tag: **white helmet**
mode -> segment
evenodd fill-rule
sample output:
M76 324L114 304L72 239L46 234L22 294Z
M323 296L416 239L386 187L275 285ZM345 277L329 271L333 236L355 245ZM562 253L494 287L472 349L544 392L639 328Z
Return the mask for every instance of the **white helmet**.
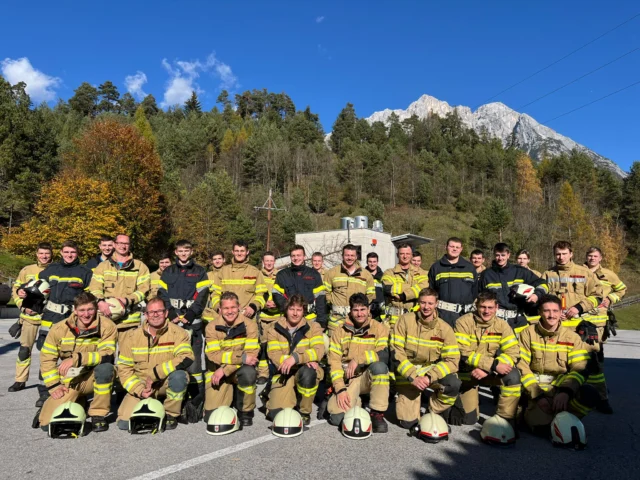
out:
M323 338L325 350L325 354L328 355L330 347L330 337L325 333L323 333Z
M520 299L528 299L532 295L533 295L535 291L535 287L527 284L516 284L511 287L511 293L515 298Z
M299 412L292 408L283 408L275 417L271 428L273 435L284 438L297 436L303 433L303 420Z
M503 446L511 445L515 444L516 438L515 432L508 420L496 414L484 422L480 435L483 441L489 444Z
M111 313L111 320L114 321L120 320L122 318L126 315L126 307L116 298L106 298L105 301L108 305Z
M370 415L365 409L358 406L355 406L346 412L342 421L341 430L343 435L348 438L358 440L370 437L372 432L372 424Z
M583 423L574 415L565 411L557 414L551 424L551 439L554 446L567 447L577 450L583 450L587 444L587 439L585 429Z
M416 431L416 436L422 440L429 443L437 443L444 440L448 440L450 431L449 427L443 417L433 412L428 412L420 420L418 425L415 427Z
M220 406L211 413L207 422L207 433L214 436L229 434L234 432L240 429L240 423L237 416L237 411L233 408L226 406Z
M49 297L50 291L50 285L47 281L40 279L33 279L18 288L21 289L28 295L22 302L22 307L30 309L40 314L43 312L46 301Z

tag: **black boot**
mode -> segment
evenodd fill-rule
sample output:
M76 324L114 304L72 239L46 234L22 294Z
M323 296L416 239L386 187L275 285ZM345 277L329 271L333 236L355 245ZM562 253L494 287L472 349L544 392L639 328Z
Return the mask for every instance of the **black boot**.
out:
M40 408L44 405L45 401L50 397L50 395L48 391L47 391L43 393L42 392L35 404L35 407Z
M166 417L165 430L173 430L177 428L178 424L178 418L170 415L167 415Z
M601 399L596 408L597 411L604 414L612 414L614 413L608 399Z
M370 413L372 424L372 433L388 433L388 425L384 417L384 413L373 410L372 409Z
M238 417L241 423L242 427L252 426L253 424L253 418L252 412L238 412Z
M302 419L303 421L303 425L305 426L309 426L310 424L310 415L308 414L301 414Z
M26 382L16 382L8 388L8 392L16 392L20 391L24 389L26 385Z
M106 431L109 429L109 425L106 420L105 417L101 416L92 416L91 420L92 426L92 432L101 432Z

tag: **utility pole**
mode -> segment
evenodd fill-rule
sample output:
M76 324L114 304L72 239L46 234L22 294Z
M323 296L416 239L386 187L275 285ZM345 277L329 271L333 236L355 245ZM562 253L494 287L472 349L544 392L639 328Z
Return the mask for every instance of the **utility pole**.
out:
M267 210L267 228L266 251L270 250L271 225L272 215L272 211L284 211L284 208L277 208L273 200L272 195L272 189L269 189L269 193L268 198L265 203L262 207L254 207L255 211L262 210Z

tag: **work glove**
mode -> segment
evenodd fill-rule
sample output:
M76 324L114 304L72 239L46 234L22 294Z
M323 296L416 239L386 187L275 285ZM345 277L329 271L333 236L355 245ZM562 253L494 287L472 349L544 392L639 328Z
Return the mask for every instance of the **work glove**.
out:
M447 422L450 425L458 426L463 425L465 417L465 413L464 408L461 401L459 396L452 407L450 407Z
M49 329L42 326L39 332L39 335L36 341L36 347L40 352L45 342L45 340L49 332Z
M598 342L598 333L597 328L592 322L584 321L580 322L576 328L576 332L584 342L590 345L593 345Z
M608 320L606 326L607 331L608 329L608 336L617 336L617 328L618 324L617 320L613 311L609 310L608 313Z
M8 332L11 337L15 339L19 339L20 335L21 335L22 325L19 320L9 328Z

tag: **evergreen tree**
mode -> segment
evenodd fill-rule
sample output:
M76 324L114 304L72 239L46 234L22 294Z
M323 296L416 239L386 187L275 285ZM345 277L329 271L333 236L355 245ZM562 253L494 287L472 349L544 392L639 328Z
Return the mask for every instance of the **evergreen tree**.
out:
M134 97L128 92L122 96L118 102L118 110L123 114L129 117L133 116L138 106L136 101Z
M186 101L184 105L184 109L186 114L194 113L198 114L202 113L202 109L199 100L195 91L192 91L191 97Z
M353 104L347 102L347 105L342 109L333 125L330 141L330 147L335 154L342 157L344 153L344 144L346 140L356 140L356 130L357 116Z
M149 94L142 100L141 105L143 107L145 115L148 118L155 115L161 111L157 105L155 97L153 95Z
M99 95L98 90L87 82L83 82L74 92L74 96L69 99L68 103L73 110L84 116L94 116L97 112L97 106Z
M98 93L101 99L98 105L98 111L103 112L113 112L118 110L120 95L116 86L111 82L111 81L107 81L100 85L98 89Z
M640 161L635 161L632 166L629 175L624 181L622 197L622 218L631 236L632 244L632 248L635 253L640 253Z

